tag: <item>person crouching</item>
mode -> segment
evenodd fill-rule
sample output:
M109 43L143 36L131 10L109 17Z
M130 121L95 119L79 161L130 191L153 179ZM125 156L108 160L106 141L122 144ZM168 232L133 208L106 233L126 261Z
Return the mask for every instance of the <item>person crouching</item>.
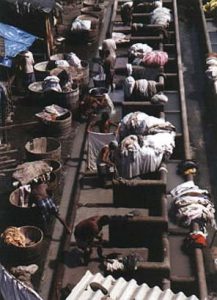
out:
M93 244L95 239L98 240L99 244L97 248L97 253L100 259L103 258L102 251L102 230L104 226L109 224L109 220L110 220L109 216L105 215L100 216L98 215L83 220L76 225L74 233L75 238L77 246L77 247L83 251L83 259L85 266L89 262L92 251Z

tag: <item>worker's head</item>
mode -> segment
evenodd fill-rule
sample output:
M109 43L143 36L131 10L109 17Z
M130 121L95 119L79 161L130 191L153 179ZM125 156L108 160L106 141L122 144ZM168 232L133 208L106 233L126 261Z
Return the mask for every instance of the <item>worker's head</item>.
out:
M109 144L109 148L110 150L114 150L118 148L118 142L115 140L111 141Z
M157 82L156 85L157 92L163 91L164 89L164 84L159 82Z
M98 220L99 225L104 226L109 224L110 218L108 215L103 215L99 220L99 222Z
M101 115L101 120L106 121L109 119L109 113L107 112L103 112Z

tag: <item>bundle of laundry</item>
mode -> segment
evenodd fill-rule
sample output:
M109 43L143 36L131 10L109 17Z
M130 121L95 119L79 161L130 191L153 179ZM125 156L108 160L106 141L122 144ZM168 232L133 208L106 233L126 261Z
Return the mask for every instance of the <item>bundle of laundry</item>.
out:
M133 112L126 115L121 121L119 125L119 136L120 140L121 140L127 136L132 134L135 135L143 135L154 134L162 132L175 132L175 127L169 122L162 119L147 115L146 113L141 112L137 111L139 112Z
M68 53L66 55L66 59L70 66L73 66L79 68L83 67L81 65L81 61L77 55L73 52Z
M129 60L133 60L135 58L141 58L141 60L144 56L146 54L152 51L153 50L149 45L141 43L137 43L135 44L134 44L130 47L128 52Z
M62 92L62 90L60 84L60 79L56 76L52 75L54 76L47 76L42 83L42 88L44 92L52 91L61 92Z
M175 146L175 132L165 132L159 133L143 136L130 135L123 139L121 143L121 176L128 179L143 175L148 173L157 171L163 159L166 158L168 159L171 155Z
M157 50L155 50L150 52L149 52L144 55L142 59L142 63L146 66L151 67L157 67L164 66L168 61L168 54L166 52Z
M60 119L65 116L68 112L68 109L63 108L57 105L53 104L54 105L46 106L43 111L35 114L35 116L39 118L40 119L45 122L46 121L52 121Z
M82 20L77 17L72 23L71 30L72 31L87 31L91 29L91 20Z
M166 103L168 100L167 96L162 93L161 90L164 86L160 83L152 80L141 79L135 80L132 76L128 76L125 80L123 84L124 95L126 100L143 101L150 101L153 103Z
M208 0L206 4L204 6L203 4L203 9L205 13L210 13L208 14L212 13L211 14L215 13L215 12L217 8L217 0Z
M121 271L133 271L137 270L137 263L145 260L138 254L136 253L132 253L126 256L122 256L112 259L107 259L106 262L106 270L110 272Z
M152 12L151 17L151 21L150 19L151 24L159 25L160 26L164 26L162 27L167 28L172 19L171 13L169 8L164 7L158 7Z
M213 204L210 200L210 196L207 190L200 189L198 186L196 186L192 180L190 180L179 185L173 189L170 193L174 202L175 211L176 215L177 222L184 226L190 226L193 221L197 221L205 227L207 223L211 224L216 229L215 213L215 209Z
M206 61L207 69L205 72L207 76L210 80L215 81L217 80L217 56L215 54L211 54L207 57Z

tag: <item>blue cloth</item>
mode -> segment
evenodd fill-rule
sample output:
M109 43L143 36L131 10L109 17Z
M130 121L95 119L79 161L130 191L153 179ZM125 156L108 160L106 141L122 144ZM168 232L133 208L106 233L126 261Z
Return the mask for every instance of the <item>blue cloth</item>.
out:
M6 60L16 56L19 53L23 51L28 49L33 43L36 39L37 37L19 29L19 28L2 23L0 23L0 36L4 38L5 48L5 56L3 60L1 56L0 59L0 64L7 66L9 65L5 62L5 58Z
M35 201L36 206L37 206L40 211L40 213L46 225L47 224L48 224L50 220L51 215L56 215L58 213L58 209L57 207L51 198L46 198L46 199Z

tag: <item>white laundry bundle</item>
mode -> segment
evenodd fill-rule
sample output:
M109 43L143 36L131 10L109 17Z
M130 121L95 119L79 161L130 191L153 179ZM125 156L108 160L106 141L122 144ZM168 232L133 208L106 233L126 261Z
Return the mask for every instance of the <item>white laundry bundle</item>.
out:
M129 49L129 55L132 55L136 57L143 58L144 55L152 51L153 50L149 45L141 43L135 43L137 44L133 44Z
M66 59L70 65L71 66L78 67L76 68L81 68L81 61L77 55L75 53L71 52L66 54Z
M70 66L68 62L65 60L56 60L55 63L57 68L60 68L58 67L62 68L66 68Z
M193 181L188 181L179 185L173 189L170 193L174 201L174 205L176 209L176 216L177 220L184 226L189 226L193 220L198 220L205 225L209 223L216 228L215 215L215 211L213 203L210 200L209 194L207 190L200 189L199 187L195 185Z
M78 18L77 18L72 22L71 31L79 31L90 30L91 28L91 20L82 20Z
M125 137L131 134L140 135L154 134L160 132L175 131L175 127L169 122L167 122L163 119L150 116L145 113L137 111L138 112L133 112L126 115L121 121L119 125L119 133L121 141L124 137Z
M169 9L165 7L158 7L152 12L151 17L151 24L154 24L159 25L165 27L167 27L169 23L170 23L172 19L170 9Z
M51 91L62 92L62 90L60 84L59 85L60 80L57 76L53 75L54 76L47 76L42 83L42 88L44 92Z
M205 72L208 78L214 81L216 81L217 79L217 57L211 56L209 56L206 60L206 64L208 68L207 69Z

